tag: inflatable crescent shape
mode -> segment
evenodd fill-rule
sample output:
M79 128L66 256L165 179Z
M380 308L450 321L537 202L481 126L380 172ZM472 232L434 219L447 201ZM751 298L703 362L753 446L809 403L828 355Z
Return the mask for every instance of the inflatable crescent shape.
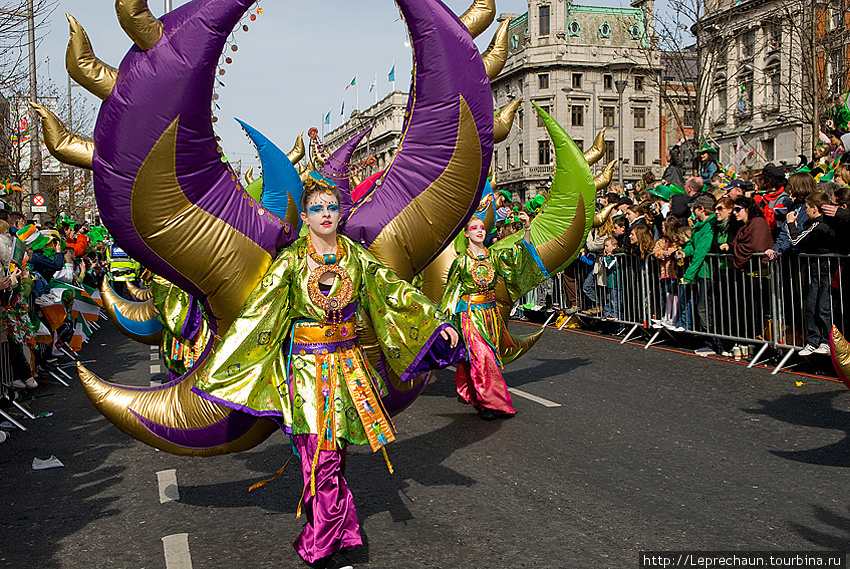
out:
M578 254L593 223L594 209L584 205L594 203L595 187L591 170L587 160L563 128L543 110L534 104L544 122L555 146L556 166L552 184L543 207L543 212L531 222L531 238L549 275L557 274L572 262ZM511 298L503 280L496 279L496 293L497 305L504 320L508 320L511 307L516 299ZM519 338L511 336L518 348L509 352L509 361L517 358L530 348L542 332ZM494 249L515 244L522 236L521 232L496 243ZM565 229L563 220L572 220Z
M94 132L94 156L92 164L96 197L103 221L114 238L130 256L204 303L214 329L225 329L234 318L279 249L293 242L298 233L289 223L264 208L246 192L218 148L212 124L211 100L217 64L230 33L254 0L194 0L155 20L143 0L119 0L117 7L121 24L137 45L127 53L119 67L116 85L100 108Z
M376 185L352 210L345 221L344 232L350 238L364 245L382 262L404 279L410 280L448 245L477 207L490 164L493 147L493 103L489 80L479 53L468 30L446 6L436 0L397 0L410 33L414 54L413 77L401 142L392 162Z
M850 344L833 324L830 340L830 350L832 362L839 378L850 388Z
M281 218L288 219L290 196L296 205L300 203L303 187L299 174L289 157L269 139L258 130L240 119L236 119L248 135L256 147L262 164L263 172L263 182L262 205Z
M159 313L153 303L152 299L142 302L134 302L123 299L113 289L107 278L103 278L101 289L101 296L104 307L114 325L125 335L139 342L150 345L158 345L162 337L163 326L158 317Z
M146 388L130 388L104 382L78 362L78 371L87 396L99 412L125 433L149 445L172 454L190 456L212 456L247 450L261 443L280 427L274 422L220 407L192 394L190 390L194 382L193 372L161 386ZM204 355L205 360L214 342L210 342Z
M151 288L147 288L143 289L139 288L134 285L129 281L127 281L126 284L128 290L133 297L138 301L145 301L149 300L153 298L153 292Z
M204 304L213 333L223 331L234 320L278 250L297 238L297 229L249 196L219 150L212 126L211 101L217 64L231 31L255 0L192 0L157 20L148 9L146 0L116 0L120 24L136 44L121 61L114 86L101 106L93 136L92 165L96 197L104 224L126 253ZM402 276L410 277L449 243L476 206L492 156L493 107L489 81L471 36L459 19L437 0L397 0L409 29L415 53L414 75L402 144L382 179L346 221L357 242L376 246L381 259ZM111 385L80 369L86 391L99 410L122 430L154 447L179 454L210 455L252 448L277 428L271 420L257 419L214 405L191 393L195 374L216 344L211 341L195 368L188 374L158 388L134 389ZM428 375L401 386L390 384L389 407L402 409L422 391ZM404 247L404 260L391 252L398 246Z

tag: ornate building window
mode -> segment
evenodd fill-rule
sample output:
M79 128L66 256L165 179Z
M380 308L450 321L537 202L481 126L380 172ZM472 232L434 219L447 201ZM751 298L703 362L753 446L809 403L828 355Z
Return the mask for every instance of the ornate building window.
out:
M615 124L615 106L602 106L602 127L613 127Z
M582 105L571 105L571 125L574 127L580 127L584 126L583 116L584 106Z
M637 40L641 39L641 32L640 27L636 24L635 24L629 28L630 39L635 40Z
M578 36L580 31L580 26L579 22L575 21L574 21L569 24L568 30L570 36Z
M611 30L611 26L606 22L604 22L599 28L600 36L603 38L609 38L610 36Z
M550 34L550 5L544 5L539 7L539 35L546 36Z
M634 164L640 166L645 165L646 161L646 142L642 141L634 141Z
M544 166L550 164L550 149L549 140L538 140L538 165Z

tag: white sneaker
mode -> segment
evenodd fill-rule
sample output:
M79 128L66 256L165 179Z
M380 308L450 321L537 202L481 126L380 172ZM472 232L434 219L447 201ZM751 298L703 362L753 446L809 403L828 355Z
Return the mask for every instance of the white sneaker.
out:
M706 347L704 347L695 350L695 354L696 354L702 357L706 357L712 355L716 355L716 352L710 348Z
M798 356L799 355L803 357L807 357L811 355L816 352L818 348L814 346L810 345L806 345L803 349L798 352Z
M686 330L687 329L681 326L674 326L671 328L671 331L678 332L685 332Z
M665 327L664 321L652 319L652 325L651 327L655 329L660 329L664 327Z
M25 383L26 388L31 389L38 387L38 384L35 379L31 377L26 380Z
M25 389L28 387L27 386L23 381L19 380L13 380L12 384L11 384L14 389Z
M827 355L830 354L830 348L829 344L825 343L821 343L814 351L815 354L823 355Z

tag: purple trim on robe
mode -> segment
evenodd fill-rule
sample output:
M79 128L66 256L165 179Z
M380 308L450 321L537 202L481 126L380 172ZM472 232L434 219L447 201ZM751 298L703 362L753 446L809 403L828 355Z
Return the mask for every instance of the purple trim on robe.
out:
M400 377L401 381L406 382L430 370L441 369L454 364L464 359L465 351L462 340L459 338L458 344L453 348L450 347L450 341L445 339L440 335L443 330L453 326L448 323L444 323L438 327L425 344L411 364Z
M190 307L187 313L187 316L181 329L181 337L187 340L194 340L201 328L203 320L203 313L199 303L190 294Z

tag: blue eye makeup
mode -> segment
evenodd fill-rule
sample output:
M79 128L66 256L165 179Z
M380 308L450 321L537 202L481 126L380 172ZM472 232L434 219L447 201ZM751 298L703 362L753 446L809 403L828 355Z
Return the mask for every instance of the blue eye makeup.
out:
M339 206L335 205L331 205L327 207L329 211L334 212L339 211Z

